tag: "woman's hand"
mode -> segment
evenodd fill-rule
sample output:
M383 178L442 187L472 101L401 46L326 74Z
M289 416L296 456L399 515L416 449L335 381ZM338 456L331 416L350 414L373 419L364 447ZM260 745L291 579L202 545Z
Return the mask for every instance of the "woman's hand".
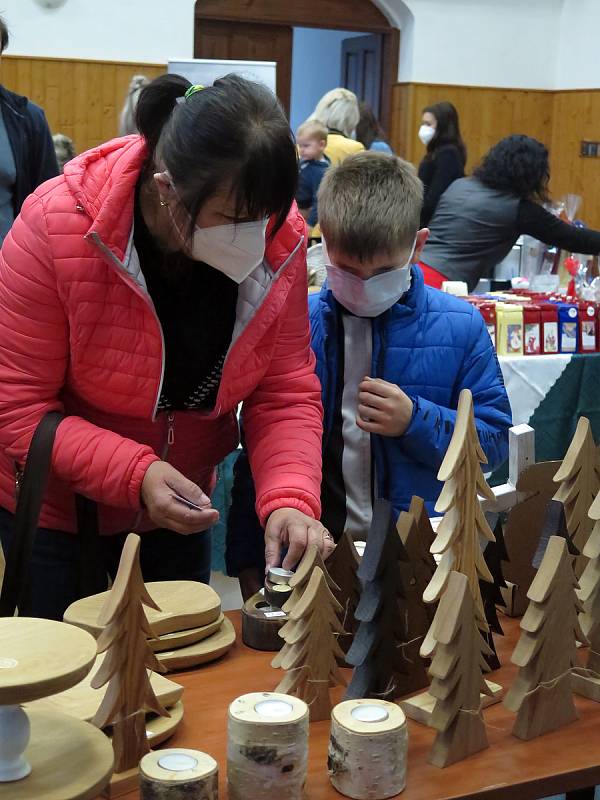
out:
M188 534L206 530L215 524L219 518L218 512L210 506L210 500L199 487L166 462L159 461L151 464L146 472L142 483L141 496L144 505L150 517L157 526L183 534ZM188 507L174 496L179 496L202 508L198 510Z
M281 508L271 513L268 519L265 531L265 553L266 569L280 565L282 547L287 546L288 550L282 565L284 569L292 569L301 559L307 547L311 544L316 545L325 560L336 546L333 539L327 530L321 523L296 509L290 508Z

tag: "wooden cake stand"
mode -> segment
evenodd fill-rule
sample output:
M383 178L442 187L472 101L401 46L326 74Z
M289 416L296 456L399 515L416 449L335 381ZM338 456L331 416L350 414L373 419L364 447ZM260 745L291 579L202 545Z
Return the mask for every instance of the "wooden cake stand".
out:
M68 689L80 682L90 671L96 656L96 643L91 635L80 629L59 622L22 617L0 618L0 782L5 784L0 790L1 800L92 800L110 780L113 764L112 744L103 733L89 724L63 714L45 711L24 712L21 705Z

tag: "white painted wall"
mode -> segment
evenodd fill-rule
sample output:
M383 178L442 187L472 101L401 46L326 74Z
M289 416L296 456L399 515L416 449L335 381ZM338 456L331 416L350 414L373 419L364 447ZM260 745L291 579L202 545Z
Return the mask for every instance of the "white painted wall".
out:
M598 56L599 43L598 34L600 27L600 0L564 0L560 21L561 31L556 62L556 88L566 89L581 88L600 88L600 62Z
M9 27L11 38L8 54L159 63L165 63L170 58L193 56L194 0L69 0L57 10L45 10L32 0L2 0L0 10Z

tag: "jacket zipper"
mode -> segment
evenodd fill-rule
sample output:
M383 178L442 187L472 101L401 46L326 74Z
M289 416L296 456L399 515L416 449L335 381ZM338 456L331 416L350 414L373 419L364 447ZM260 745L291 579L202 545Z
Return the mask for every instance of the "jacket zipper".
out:
M166 415L166 441L163 449L162 458L163 461L167 461L169 451L175 440L175 412L169 411Z

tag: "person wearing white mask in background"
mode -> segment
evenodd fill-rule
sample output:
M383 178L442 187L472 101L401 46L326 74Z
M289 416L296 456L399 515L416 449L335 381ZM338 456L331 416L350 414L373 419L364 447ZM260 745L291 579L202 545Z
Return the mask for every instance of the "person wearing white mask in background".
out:
M320 519L322 407L309 341L305 224L294 204L298 160L292 134L278 101L267 88L232 75L209 87L193 86L181 76L164 75L143 88L135 113L141 135L113 140L68 162L63 175L30 195L5 242L0 261L0 534L5 553L14 538L15 476L20 474L35 427L48 410L64 411L52 454L52 474L42 511L31 564L31 593L21 613L60 619L66 607L80 595L80 551L74 514L76 493L99 503L100 538L96 568L99 582L114 574L127 532L141 532L141 568L146 581L182 579L208 581L210 573L210 536L205 532L219 519L210 499L217 464L238 445L237 410L240 402L257 491L257 511L265 530L267 562L279 566L283 547L287 549L284 567L294 566L310 543L327 556L334 546Z
M426 286L417 263L429 232L419 226L423 189L412 165L392 155L368 152L351 156L324 175L318 194L319 220L323 235L327 280L320 293L309 298L312 348L316 357L324 408L322 520L336 540L347 530L358 541L368 537L374 496L390 500L396 515L409 507L413 494L422 497L431 513L442 487L436 476L452 436L460 390L468 388L473 394L476 427L491 470L499 466L507 456L511 411L493 347L480 311L461 300ZM262 571L260 528L253 513L254 501L248 467L242 455L235 468L233 500L229 515L227 556L229 573L238 576L245 596L255 589Z
M419 138L426 148L426 153L419 166L418 173L424 187L424 198L421 216L421 226L426 227L433 216L440 198L453 181L465 176L466 148L461 136L458 114L454 105L448 102L440 102L423 109L422 123L418 133Z

